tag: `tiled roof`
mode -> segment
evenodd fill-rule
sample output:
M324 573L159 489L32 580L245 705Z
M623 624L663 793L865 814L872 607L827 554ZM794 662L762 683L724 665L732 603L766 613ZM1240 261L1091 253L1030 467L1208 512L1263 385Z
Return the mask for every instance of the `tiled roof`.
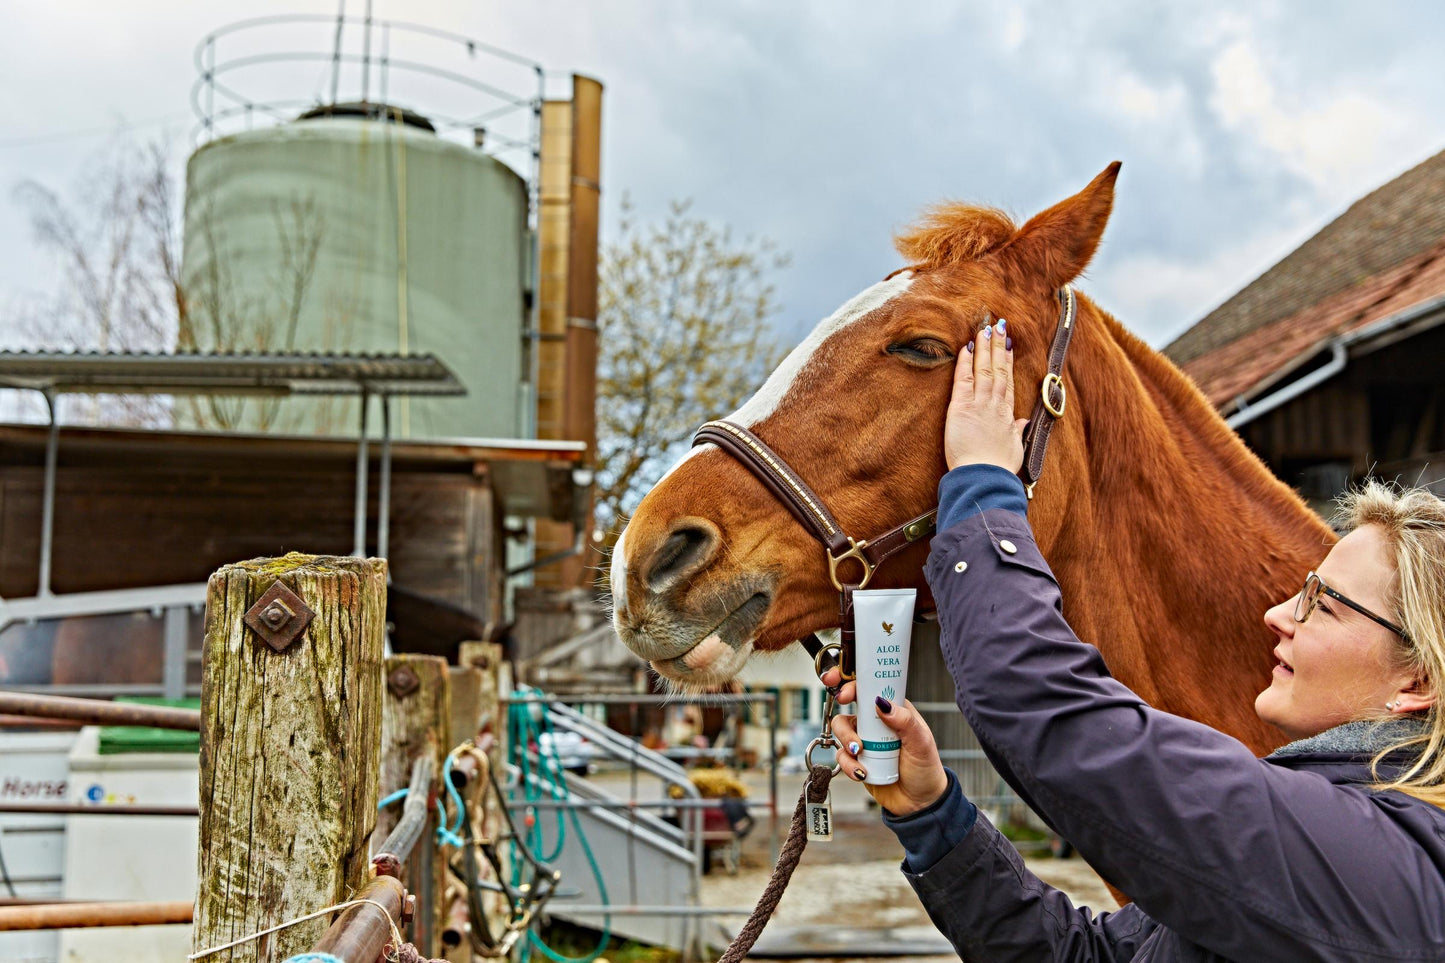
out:
M1329 340L1360 329L1423 302L1445 295L1445 229L1433 247L1362 282L1307 305L1287 316L1257 328L1223 346L1193 358L1181 365L1215 406L1227 412L1238 397L1286 375L1291 368L1315 355Z
M1232 356L1241 354L1235 343L1248 339L1255 347L1276 339L1258 340L1262 332L1301 316L1305 310L1340 297L1353 298L1357 286L1375 288L1392 269L1401 269L1445 239L1445 152L1441 152L1355 202L1347 211L1168 345L1163 353L1190 372L1194 360L1228 347ZM1271 353L1284 354L1282 345L1270 344ZM1342 314L1332 312L1333 323L1341 323ZM1212 360L1205 367L1218 367Z

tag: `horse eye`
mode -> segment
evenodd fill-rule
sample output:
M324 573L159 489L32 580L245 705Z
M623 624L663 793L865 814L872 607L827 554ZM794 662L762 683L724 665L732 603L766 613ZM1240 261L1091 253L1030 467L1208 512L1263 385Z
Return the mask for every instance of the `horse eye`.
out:
M898 356L908 362L924 365L931 365L950 360L955 356L945 343L931 338L923 338L904 343L892 344L887 349L888 353Z

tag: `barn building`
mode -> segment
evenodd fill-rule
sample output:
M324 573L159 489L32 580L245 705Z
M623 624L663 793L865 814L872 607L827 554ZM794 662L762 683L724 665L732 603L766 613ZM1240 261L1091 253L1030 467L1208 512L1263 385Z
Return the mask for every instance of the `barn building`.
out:
M1350 483L1368 474L1409 484L1435 482L1445 477L1445 265L1445 152L1441 152L1355 202L1345 212L1170 343L1163 352L1193 378L1203 392L1269 467L1321 511Z

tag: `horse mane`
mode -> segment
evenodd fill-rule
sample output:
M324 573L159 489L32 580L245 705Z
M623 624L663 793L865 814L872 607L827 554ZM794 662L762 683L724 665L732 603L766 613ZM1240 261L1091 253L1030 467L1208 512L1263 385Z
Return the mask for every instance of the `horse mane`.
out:
M1012 218L997 208L953 202L929 207L918 222L894 238L895 247L903 257L920 268L937 268L974 260L1007 243L1019 230Z

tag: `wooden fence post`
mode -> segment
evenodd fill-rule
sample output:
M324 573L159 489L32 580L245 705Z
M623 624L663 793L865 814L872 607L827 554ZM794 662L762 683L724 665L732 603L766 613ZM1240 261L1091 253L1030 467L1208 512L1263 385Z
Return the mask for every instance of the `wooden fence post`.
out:
M447 744L451 718L447 660L435 656L398 655L385 660L386 679L382 725L381 786L382 798L409 785L413 761L423 752L432 752L436 765L436 792L445 800L443 762L451 746ZM445 920L446 865L436 837L438 820L434 803L425 831L408 858L404 877L409 892L416 897L416 913L411 925L411 940L426 958L439 954L440 936ZM401 813L401 804L388 806L378 814L376 840L378 844L395 824Z
M508 756L507 737L507 707L499 702L504 671L509 665L503 661L503 648L501 644L475 641L460 643L458 659L462 667L471 667L482 671L482 680L478 700L478 724L481 731L490 732L494 738L488 755L493 773L497 774L500 783L504 783ZM495 839L504 825L501 809L502 803L488 787L484 787L481 823L485 833ZM497 933L510 917L510 905L501 893L486 893L483 902L492 931ZM502 846L498 853L505 871L511 871L510 847ZM484 866L483 872L490 875L490 867ZM504 688L510 691L509 681Z
M369 838L375 821L378 785L386 563L382 560L291 554L278 559L261 559L224 566L210 577L206 605L201 711L199 876L193 930L194 951L219 945L344 900L367 880ZM323 917L203 958L206 963L276 963L310 948L328 927Z

